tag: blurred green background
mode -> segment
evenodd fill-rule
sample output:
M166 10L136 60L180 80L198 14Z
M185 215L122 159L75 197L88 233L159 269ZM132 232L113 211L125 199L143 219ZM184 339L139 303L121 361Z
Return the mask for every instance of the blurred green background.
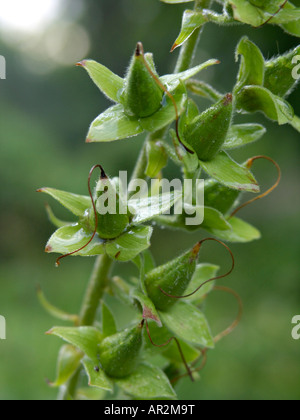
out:
M7 59L7 80L0 80L0 164L1 187L0 230L0 313L7 319L7 341L0 341L0 399L54 399L57 392L47 386L45 378L54 379L56 360L61 341L43 334L56 323L38 304L34 288L38 282L52 302L70 312L78 312L93 263L92 259L70 258L57 270L54 266L55 257L44 254L44 246L53 229L47 219L44 208L44 197L34 192L38 187L49 186L85 194L89 168L96 163L102 163L109 174L116 176L119 170L132 170L144 137L108 144L84 145L85 136L91 120L109 105L82 70L72 64L88 56L106 65L118 74L123 75L137 41L143 41L146 51L153 51L159 74L172 73L178 52L168 53L180 28L183 6L162 5L158 0L33 0L25 1L7 0L0 3L0 54ZM261 121L268 127L268 134L258 143L234 153L234 157L240 161L257 154L266 154L278 161L284 173L280 187L269 197L244 210L242 216L259 228L264 236L259 242L232 246L237 262L236 271L225 283L240 293L245 305L243 321L235 332L220 343L209 355L208 363L196 385L184 380L178 388L180 399L300 399L300 342L291 339L292 317L300 313L300 193L300 136L292 128L267 122L262 115L238 117L237 121ZM205 30L194 61L198 63L212 57L221 59L222 64L204 73L204 77L223 92L232 90L238 66L234 58L234 49L239 39L245 34L258 44L267 58L296 46L298 41L272 25L257 29L242 27L223 28L208 24ZM152 250L159 264L178 254L206 234L201 231L195 235L158 230L154 233ZM231 297L217 293L210 296L207 306L207 314L215 334L227 326L236 315L236 303ZM201 255L203 261L221 264L225 271L229 263L226 253L213 244L207 246ZM255 165L254 171L264 188L273 182L276 174L268 162ZM117 272L125 276L136 273L131 265L118 266ZM289 99L300 115L299 89ZM69 215L52 203L62 217ZM168 176L176 175L175 168L169 167ZM120 327L127 321L123 311ZM111 301L116 311L120 307Z

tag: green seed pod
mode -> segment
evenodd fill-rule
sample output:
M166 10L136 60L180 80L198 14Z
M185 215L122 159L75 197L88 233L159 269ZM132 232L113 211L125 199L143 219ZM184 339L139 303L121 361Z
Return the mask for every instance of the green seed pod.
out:
M129 224L129 218L126 207L120 197L114 184L107 176L103 170L102 171L101 176L98 182L95 190L94 199L97 212L98 223L97 228L97 232L100 238L105 239L114 239L121 235ZM89 212L89 221L90 225L95 226L95 221L94 208L92 207Z
M299 80L294 77L293 71L295 67L295 63L293 62L293 58L300 55L300 44L299 46L285 54L281 56L272 59L266 63L265 81L264 86L268 89L274 94L281 97L285 97L289 95L296 86Z
M239 197L240 197L241 193L240 191L231 189L223 185L212 179L210 179L205 181L204 194L204 200L205 206L214 208L220 212L225 215L230 211Z
M194 149L197 154L199 159L203 161L208 161L213 159L214 157L220 150L225 141L231 124L233 111L233 99L231 94L228 94L215 105L196 117L184 128L183 135L183 140Z
M148 117L158 111L161 106L164 93L157 83L145 64L145 60L155 76L159 77L156 72L151 55L144 55L143 47L141 43L138 43L127 74L125 88L121 96L120 100L124 107L125 113L129 116L133 116L139 118Z
M178 300L174 298L166 296L161 290L172 296L180 296L184 294L194 274L200 249L200 244L197 244L194 248L183 255L164 265L156 268L148 273L145 278L145 285L149 296L158 310L165 310L176 303Z
M143 325L141 324L136 327L129 329L117 334L105 338L99 346L99 357L102 368L110 377L121 378L128 376L133 372L137 364L139 355L142 345L142 331Z

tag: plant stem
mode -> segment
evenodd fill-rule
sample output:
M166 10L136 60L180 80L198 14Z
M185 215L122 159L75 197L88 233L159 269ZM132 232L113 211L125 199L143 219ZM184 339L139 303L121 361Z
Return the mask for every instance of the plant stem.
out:
M80 317L80 325L85 326L90 326L94 324L95 319L100 300L103 296L105 290L108 284L108 280L113 261L110 257L105 254L98 257L95 264L83 303L81 312Z
M97 257L94 267L83 302L80 317L80 326L91 326L94 324L100 301L108 284L109 275L113 264L113 260L105 254ZM59 399L66 400L75 397L78 384L80 378L81 368L79 368L63 390L60 391Z

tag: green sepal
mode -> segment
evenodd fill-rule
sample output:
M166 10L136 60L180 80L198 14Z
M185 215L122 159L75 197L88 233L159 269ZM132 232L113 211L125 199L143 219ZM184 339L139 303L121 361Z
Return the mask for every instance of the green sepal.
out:
M115 380L116 384L127 394L137 399L144 400L166 399L171 400L176 399L176 394L164 372L158 368L149 364L143 363L138 365L134 372L129 376L125 378Z
M173 260L162 266L156 268L147 274L145 278L145 285L148 295L155 305L156 308L163 311L174 305L177 301L176 299L166 296L161 290L161 289L170 295L177 296L183 295L190 282L196 268L196 265L200 249L200 245L198 243L194 248L183 255Z
M74 323L74 325L78 325L79 323L79 319L78 315L75 315L67 313L52 305L46 298L40 286L38 286L37 289L37 296L40 303L45 310L52 316L58 319L65 321Z
M65 384L75 373L80 365L82 359L84 354L73 346L71 345L66 345L61 348L59 353L57 365L57 373L55 382L50 382L50 386L55 387L59 387Z
M204 264L198 264L196 268L195 272L189 286L186 291L186 295L193 293L200 285L209 280L217 276L218 270L219 272L220 267L212 264L202 263ZM215 281L211 281L203 286L198 292L186 299L196 305L201 304L205 298L213 289L215 285Z
M230 211L237 200L241 194L239 190L229 188L212 179L210 179L205 181L204 194L204 201L206 206L212 207L220 212L225 215ZM213 227L213 225L210 226Z
M265 67L265 63L264 58L259 48L252 42L247 37L243 37L237 46L236 55L237 62L240 55L241 56L241 60L239 72L235 89L237 91L246 86L251 85L255 85L262 86L264 82Z
M125 262L130 261L142 252L150 247L150 240L153 232L153 228L149 226L137 226L132 228L118 238L113 241L108 241L106 244L106 251L109 256L114 259L121 262Z
M90 197L87 196L74 194L67 192L51 188L42 188L38 190L38 191L49 195L61 204L73 214L79 217L84 217L86 210L90 208L92 204Z
M118 104L113 106L109 108L97 117L92 123L89 129L86 142L88 143L95 142L110 142L119 140L131 137L136 136L144 131L140 124L138 120L134 118L130 118L124 113L124 109L122 105Z
M183 139L188 145L192 147L201 161L209 161L213 159L222 147L225 141L231 124L233 111L232 100L232 94L228 94L216 104L195 118L187 124L181 134ZM184 119L188 119L187 115Z
M93 387L105 390L111 392L113 392L113 385L110 380L102 369L99 368L99 363L95 364L91 359L85 358L83 361L83 365L85 370L88 377L89 383L87 384L91 387Z
M104 242L96 235L93 239L90 244L84 247L92 237L92 233L87 231L80 223L72 225L63 227L57 230L51 237L48 242L46 246L46 252L51 253L68 254L78 250L82 247L84 248L72 255L75 256L90 256L101 255L105 253L105 249Z
M168 160L168 156L166 151L163 145L160 140L155 141L151 141L147 142L147 167L145 173L148 177L152 178L156 178L158 176L162 169L166 167Z
M183 15L181 29L179 34L172 47L172 51L186 42L195 31L196 30L204 25L208 20L202 12L193 10L185 10Z
M212 335L206 319L202 312L190 303L179 301L176 305L172 306L167 312L159 312L164 325L179 338L191 344L197 345L206 348L214 348L214 343Z
M213 160L205 162L201 161L200 162L201 167L214 179L218 181L222 184L232 189L235 189L241 191L247 191L256 193L260 191L258 184L250 170L244 166L240 165L230 158L228 154L223 151L218 154Z
M156 322L159 327L163 326L162 325L162 324L157 311L152 301L144 294L137 289L133 289L131 292L131 298L134 300L138 301L142 308L143 314L143 319L152 320Z
M148 355L155 355L159 354L170 361L178 366L182 366L182 359L176 344L173 339L167 346L159 347L154 347L150 341L146 330L144 330L144 348L147 353L146 359ZM155 324L151 323L150 330L152 340L155 344L160 345L169 341L170 339L170 333L168 329L164 326L160 328ZM200 351L193 346L185 342L186 341L179 340L180 345L186 361L190 364L200 357Z
M118 378L122 378L131 374L134 370L136 368L142 344L142 325L138 325L133 328L124 331L113 335L104 339L99 346L99 355L101 366L102 368L109 377Z
M102 301L102 331L103 335L105 338L112 335L116 334L117 332L116 322L113 314L106 304Z
M58 218L54 213L52 209L48 203L46 203L45 208L46 208L46 212L49 220L56 228L60 228L72 224L71 222L64 221Z
M125 81L120 77L115 74L103 65L92 60L85 60L77 64L84 68L88 73L91 78L98 88L110 99L115 102L118 102L119 92L123 89Z
M234 217L229 219L228 222L232 229L225 231L218 230L214 228L207 229L210 233L222 240L234 243L246 243L251 242L255 240L259 240L261 237L261 233L254 227L248 223L238 218Z
M249 123L251 124L246 124L232 125L230 129L227 137L223 147L224 150L229 150L245 146L252 143L257 141L265 135L266 129L262 125L258 124L253 124Z
M294 111L290 104L282 98L275 95L267 89L263 87L259 86L247 86L240 90L237 96L237 108L242 111L245 111L250 113L259 111L263 113L270 119L274 121L277 121L279 125L287 124L291 122L294 116Z
M294 129L296 129L299 133L300 131L300 119L299 117L295 115L293 119L290 123Z
M300 78L297 81L293 76L293 70L295 66L293 62L293 57L300 55L300 46L297 47L283 55L274 58L266 62L266 67L264 87L271 91L275 95L281 97L285 97L291 94L293 90L299 82Z
M61 338L65 341L73 345L89 357L94 363L98 364L98 344L102 341L103 337L99 330L93 327L53 327L46 335L53 335Z

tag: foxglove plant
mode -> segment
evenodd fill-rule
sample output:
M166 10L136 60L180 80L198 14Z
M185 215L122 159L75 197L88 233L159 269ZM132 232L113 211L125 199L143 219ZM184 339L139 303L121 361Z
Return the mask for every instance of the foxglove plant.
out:
M77 217L77 223L60 221L47 205L48 216L57 229L47 243L46 252L61 254L56 265L66 256L97 257L80 315L68 314L51 305L39 289L38 296L45 309L55 317L73 323L72 327L53 327L48 334L58 336L66 342L59 354L56 379L50 386L60 387L60 399L109 399L116 390L136 399L176 399L175 387L180 378L188 374L193 381L198 379L197 372L203 368L207 352L236 326L237 321L217 337L213 337L207 320L201 309L204 301L212 290L221 290L235 294L239 304L239 320L241 313L240 297L228 289L213 285L215 281L230 274L234 268L234 257L226 242L244 243L259 239L260 231L235 215L246 204L238 205L244 191L256 194L252 202L264 196L278 185L280 178L280 168L271 158L259 155L249 158L246 162L238 163L230 156L231 150L248 145L261 139L267 130L262 125L250 123L234 124L234 115L260 112L280 125L290 124L300 132L300 121L286 99L298 83L293 77L293 57L300 54L300 47L267 61L258 47L246 37L241 38L236 50L236 60L240 60L240 68L231 93L220 93L212 86L196 78L199 73L221 63L214 58L195 67L191 66L198 39L206 23L211 22L222 25L243 24L258 27L269 24L276 24L292 35L299 37L300 10L289 1L229 0L217 0L223 7L223 14L217 13L212 7L213 2L206 0L195 0L195 8L184 12L181 31L171 50L180 46L181 50L174 74L159 76L151 53L145 54L141 42L137 44L125 78L117 76L104 66L91 60L85 60L78 64L85 70L102 93L115 103L91 123L86 142L102 142L121 141L144 132L148 133L134 172L133 180L155 181L152 195L145 191L138 199L131 194L127 201L120 178L109 179L101 165L93 166L88 179L88 195L84 196L50 188L37 190L51 196ZM156 225L188 231L206 230L215 237L203 239L182 255L159 267L155 265L150 249L153 230ZM159 182L169 159L179 166L184 178L194 183L205 173L203 221L198 227L185 224L186 216L191 209L197 210L197 186L188 192L192 200L185 200L188 194L160 193ZM217 275L219 267L201 261L199 256L202 245L210 239L225 247L232 260L231 270L225 275ZM103 301L105 294L110 294L136 310L136 316L126 330L118 331L114 315ZM256 159L265 159L273 163L278 171L278 179L272 188L263 194L251 170ZM130 261L138 268L139 276L135 279L125 279L113 276L113 265ZM200 112L190 93L207 99L213 103L205 112ZM184 201L182 214L169 215L165 214L180 200ZM116 212L105 211L108 198L113 198ZM91 177L97 169L101 173L94 189L91 185ZM171 4L184 3L188 0L162 0ZM84 371L87 381L81 376Z

